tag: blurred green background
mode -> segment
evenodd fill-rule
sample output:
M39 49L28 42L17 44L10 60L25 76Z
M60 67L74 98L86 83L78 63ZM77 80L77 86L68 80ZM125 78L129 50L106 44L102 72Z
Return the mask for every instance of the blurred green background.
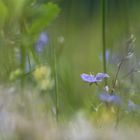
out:
M31 88L37 88L33 78L32 73L36 67L47 63L51 67L52 73L52 77L55 82L53 89L50 91L42 91L51 96L53 101L57 104L58 110L61 117L70 116L75 112L81 109L89 110L94 103L95 106L99 104L98 94L102 89L104 82L99 85L101 88L96 87L96 85L90 86L82 81L80 74L93 72L95 73L104 71L103 66L102 54L103 50L102 31L103 18L102 11L102 0L12 0L0 0L0 80L1 84L10 84L21 87L24 85ZM108 49L110 53L110 59L112 59L113 54L118 54L121 56L127 45L127 42L132 34L136 37L135 46L135 55L132 59L132 62L137 68L139 64L140 26L139 7L140 1L136 0L106 0L105 3L105 27L106 49ZM135 93L134 98L139 101L139 75L135 73L133 83L130 78L126 78L126 80L120 78L121 88L122 92L131 92L133 89ZM40 32L46 31L49 39L48 44L41 55L36 53L35 49L35 45ZM107 64L107 73L111 76L107 83L111 84L117 70L117 64L113 61L110 60ZM15 52L18 48L20 51L20 64L16 59ZM31 64L28 71L26 71L26 61L28 63L33 61L33 67ZM14 81L10 79L10 75L15 71L14 76ZM125 71L128 67L121 72L122 76L126 74ZM26 55L30 58L26 60ZM20 68L20 72L16 71ZM130 86L130 90L126 89Z

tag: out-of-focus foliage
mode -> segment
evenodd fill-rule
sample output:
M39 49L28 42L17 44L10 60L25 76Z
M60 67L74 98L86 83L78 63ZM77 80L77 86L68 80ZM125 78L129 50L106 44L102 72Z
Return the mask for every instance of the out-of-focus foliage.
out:
M49 25L49 24L58 14L60 10L57 5L50 3L49 2L46 6L46 4L42 5L37 9L39 10L35 12L37 12L36 15L37 13L37 18L35 18L32 22L32 24L29 30L30 33L39 32L44 28Z
M59 7L55 4L51 2L47 3L40 3L34 0L1 0L0 3L0 43L1 50L0 61L1 65L0 66L1 69L0 76L4 78L1 78L6 80L8 75L8 73L18 67L20 67L25 73L25 66L27 62L28 64L30 59L34 61L34 63L41 63L37 57L36 54L34 47L37 41L37 36L38 38L39 33L46 30L48 26L57 16L60 11ZM19 57L17 58L15 57L18 53ZM14 51L18 49L20 50L17 52ZM28 59L26 59L27 57L28 55Z
M94 74L104 72L103 69L102 30L102 3L98 0L47 0L0 0L0 81L2 84L6 83L11 84L22 89L19 93L24 96L24 88L33 88L38 93L33 93L31 96L37 95L39 100L43 105L42 109L42 115L47 107L47 113L51 113L59 120L67 119L80 110L81 110L87 113L93 121L100 125L114 122L118 113L116 113L117 107L106 107L114 97L119 97L112 95L106 94L101 94L104 87L104 82L90 86L84 83L80 77L81 74L86 72L91 74L92 79ZM107 69L107 73L110 77L108 81L109 88L112 86L118 66L124 54L129 52L129 56L121 68L115 84L116 88L116 94L121 95L125 102L122 115L120 112L120 120L128 122L134 117L133 121L139 123L139 103L140 99L139 92L139 85L140 81L139 74L139 70L140 64L139 59L139 47L140 43L139 34L140 30L139 7L139 2L135 0L115 0L117 1L108 0L106 3L105 28L106 50L104 50ZM101 102L100 98L106 103ZM130 40L134 37L132 43ZM126 108L130 105L130 109ZM28 91L25 97L28 96ZM98 81L96 78L95 83ZM128 51L132 49L132 52Z

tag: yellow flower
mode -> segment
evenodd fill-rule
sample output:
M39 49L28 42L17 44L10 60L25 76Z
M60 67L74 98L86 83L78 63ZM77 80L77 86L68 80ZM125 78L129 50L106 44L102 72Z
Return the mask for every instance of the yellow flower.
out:
M39 81L47 78L50 77L51 73L50 67L46 66L42 66L44 65L41 66L35 69L34 73L33 74L33 75L35 79L35 80Z
M44 80L43 80L39 83L40 87L38 87L42 90L48 90L52 88L54 84L54 81L50 79L46 79Z

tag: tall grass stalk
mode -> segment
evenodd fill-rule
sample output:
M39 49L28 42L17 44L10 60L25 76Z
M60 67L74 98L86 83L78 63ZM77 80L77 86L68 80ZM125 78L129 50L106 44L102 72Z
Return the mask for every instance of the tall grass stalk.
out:
M106 4L107 0L102 0L102 48L103 62L103 69L104 73L107 73L106 58L106 32L105 34L106 30ZM105 85L107 85L107 79L105 79Z
M55 102L56 116L56 121L60 120L59 119L59 101L58 88L58 79L57 75L58 77L57 72L57 62L56 49L55 47L51 47L53 48L53 52L54 66L54 72L55 86Z
M25 46L23 45L21 45L21 66L20 66L22 71L24 72L22 73L25 73L26 65L26 53ZM22 76L21 81L21 89L23 92L25 81L25 76Z

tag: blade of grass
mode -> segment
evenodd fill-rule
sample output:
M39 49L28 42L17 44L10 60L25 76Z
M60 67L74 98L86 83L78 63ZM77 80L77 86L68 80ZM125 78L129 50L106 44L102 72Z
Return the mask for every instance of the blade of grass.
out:
M106 32L105 34L106 28L106 1L108 0L102 0L102 48L103 62L103 69L104 73L107 73L106 58ZM105 79L105 85L107 85L107 79Z

